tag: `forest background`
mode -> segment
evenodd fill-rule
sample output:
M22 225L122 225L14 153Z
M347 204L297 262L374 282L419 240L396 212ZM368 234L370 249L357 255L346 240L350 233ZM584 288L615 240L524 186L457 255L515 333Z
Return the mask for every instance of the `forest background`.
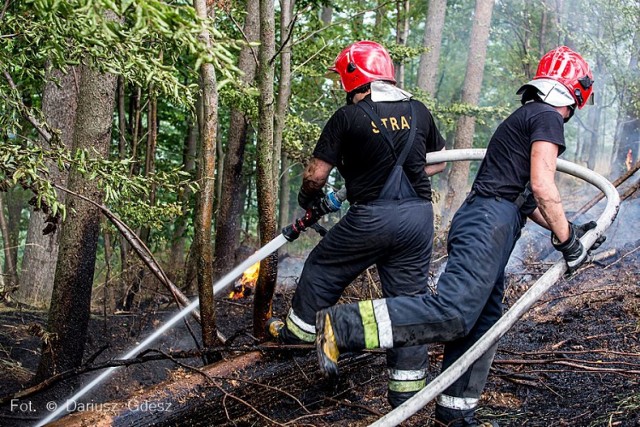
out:
M339 84L324 76L339 51L356 40L376 40L388 48L395 62L397 84L430 106L449 148L484 148L496 126L518 105L517 89L534 75L538 59L549 49L565 44L584 55L595 75L596 104L578 112L566 127L568 148L563 156L615 180L637 161L640 147L640 74L638 69L640 5L637 0L590 2L584 0L498 1L479 0L321 1L144 0L4 0L0 14L0 133L0 226L2 233L0 296L9 309L49 310L37 380L81 365L90 314L142 310L146 306L199 296L203 346L213 346L217 340L211 284L302 214L295 202L302 170L325 122L346 97ZM467 190L477 165L458 161L434 179L438 226L442 231ZM278 262L276 254L262 262L254 302L254 333L259 338L270 312ZM318 240L304 237L286 247L288 253L304 253ZM339 174L330 177L331 187L341 187Z

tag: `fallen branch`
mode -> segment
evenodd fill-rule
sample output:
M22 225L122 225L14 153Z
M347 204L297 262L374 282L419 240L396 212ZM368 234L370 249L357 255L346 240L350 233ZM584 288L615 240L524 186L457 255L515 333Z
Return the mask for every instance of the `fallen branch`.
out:
M98 405L92 410L80 411L47 424L53 426L104 425L120 426L143 425L225 425L232 419L235 424L250 425L291 425L291 421L280 420L283 402L278 395L283 394L295 404L294 412L300 411L298 420L304 418L321 417L323 410L312 413L306 408L311 405L322 405L325 389L315 367L316 359L310 355L298 360L304 363L307 374L314 373L305 380L298 370L292 369L292 357L275 356L267 358L262 355L262 351L251 351L207 366L193 367L177 362L182 366L198 374L178 371L162 383L147 387L130 396ZM358 355L342 360L346 376L370 364L372 355ZM136 410L137 402L144 402L160 410L153 411ZM268 363L269 369L264 369L264 363Z
M170 360L177 364L178 359L202 358L208 355L219 354L222 352L235 352L233 353L260 351L260 352L292 350L312 350L316 348L312 345L294 345L266 346L259 345L255 346L239 346L235 347L223 346L200 350L184 350L168 352L163 352L159 350L149 349L142 352L137 357L129 359L113 359L103 363L95 364L90 362L78 367L54 375L41 382L30 387L11 394L0 397L0 406L9 402L13 399L24 398L45 390L62 381L90 372L116 367L137 365L155 361Z
M607 269L612 266L616 264L622 260L626 257L634 253L635 252L640 249L640 246L639 246L628 252L620 257L619 259L604 267L604 269Z
M604 198L604 193L600 193L581 208L574 214L570 220L574 221L581 215L588 211L600 201ZM624 174L619 177L614 181L612 183L614 187L618 187L637 172L640 168L640 160L628 171ZM624 200L624 199L621 195L621 199Z
M339 405L342 405L350 407L362 409L370 413L379 417L383 415L384 414L374 408L371 408L367 406L353 403L349 402L346 400L342 400L334 399L330 397L325 397L325 400L335 403Z
M577 350L563 350L547 351L525 352L515 352L502 349L500 352L505 353L524 356L531 355L535 356L546 355L555 355L559 353L566 354L591 354L595 353L620 356L635 357L640 357L640 353L635 353L615 351L607 349L599 349ZM569 341L572 339L567 340L563 340L561 343L555 344L551 348L556 348ZM579 338L583 340L587 338ZM611 335L607 334L603 336Z
M602 368L585 365L591 363L602 365L604 363L597 361L578 360L566 359L556 359L534 360L520 359L522 360L494 360L494 363L503 364L531 365L542 364L555 364L568 366L592 372L618 373L627 374L632 374L636 375L640 374L640 370L628 370L616 368ZM608 364L616 364L636 366L640 366L640 365L626 362L615 361L617 362L608 362Z
M77 197L91 204L100 210L118 230L122 234L138 255L151 271L169 290L180 307L188 306L190 301L171 281L157 262L148 248L138 237L133 230L132 230L105 206L94 201L84 196L57 184L52 184L55 188ZM192 314L197 321L200 322L200 316L194 311Z

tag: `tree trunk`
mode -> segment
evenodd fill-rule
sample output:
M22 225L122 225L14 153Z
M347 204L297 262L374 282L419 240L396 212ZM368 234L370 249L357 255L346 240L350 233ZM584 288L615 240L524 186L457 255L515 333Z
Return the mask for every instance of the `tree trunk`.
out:
M325 24L330 24L332 21L333 12L333 8L329 5L327 6L322 6L321 15L320 17L322 22Z
M446 7L446 0L430 0L428 11L425 23L425 30L423 38L423 45L428 51L422 54L420 60L417 83L418 87L435 99L438 67L441 47L442 35L445 21Z
M12 243L11 234L9 228L9 223L5 214L4 204L3 200L5 196L5 193L0 193L0 228L2 236L4 263L2 270L3 276L7 276L7 280L3 284L3 291L13 292L18 283L16 271L16 266L12 251Z
M117 81L118 83L117 95L118 115L118 158L121 160L125 159L127 155L127 148L126 144L127 128L125 106L125 84L124 77L119 76Z
M243 207L242 191L243 187L242 169L244 161L245 147L248 140L248 133L249 117L242 109L233 108L230 114L230 121L222 185L223 189L216 218L215 252L214 259L214 278L220 278L235 265L235 250L239 247L240 237L240 217ZM257 65L255 53L252 46L244 46L239 54L238 67L246 73L241 78L242 83L248 86L254 83ZM256 43L259 39L260 24L259 17L259 5L257 1L249 1L247 5L247 13L244 25L243 31L248 41Z
M493 0L477 0L470 39L468 59L462 93L462 103L477 106L481 89L493 6ZM465 196L468 185L469 169L469 162L455 162L452 166L449 176L449 190L447 194L445 208L443 212L443 225L447 225L453 213L461 204ZM460 149L471 148L473 143L473 137L475 126L475 116L461 116L457 121L454 149Z
M275 54L275 31L274 2L270 0L260 0L260 39L258 80L260 93L259 102L259 119L256 166L257 172L256 181L258 206L260 241L262 247L275 237L276 233L275 196L274 192L273 177L274 113L274 66L272 60ZM253 328L254 335L259 338L263 338L265 334L264 326L272 311L272 298L275 286L277 271L277 255L274 253L261 262L259 275L254 299Z
M190 187L186 186L180 190L178 197L184 214L176 219L176 224L172 236L171 257L175 270L179 271L184 269L186 245L187 218L186 213L190 210L189 203L191 192ZM191 175L195 169L195 162L197 142L198 138L197 128L189 119L187 134L183 149L182 170Z
M147 126L144 171L144 177L150 177L155 171L155 158L157 143L158 126L157 119L157 100L153 83L151 83L148 89L147 116ZM131 311L134 307L134 303L142 287L142 283L146 275L146 269L142 262L135 257L127 255L123 276L126 289L121 308L125 311ZM145 225L140 228L138 235L141 241L149 247L151 228ZM151 184L148 203L152 207L155 203L155 184Z
M45 236L43 232L47 215L41 212L32 210L30 218L22 264L21 275L22 280L18 295L19 301L35 307L44 307L49 305L54 279L59 245L60 233L58 228ZM43 94L42 107L45 120L51 129L57 129L59 139L64 146L71 147L73 140L73 132L77 106L77 68L71 68L66 72L49 68ZM60 170L55 162L48 162L48 167L51 181L55 184L66 185L68 174L67 170ZM59 193L58 197L62 203L65 199L65 193Z
M588 158L586 163L588 168L595 171L598 166L597 162L600 155L600 147L599 143L600 131L599 133L602 114L602 110L606 95L603 95L599 103L590 107L588 117L589 117L588 124L589 137L587 138L588 144ZM591 69L594 75L604 75L603 71L605 67L603 63L603 58L601 54L596 53L596 62L591 64ZM602 23L598 22L598 39L602 39L603 35L603 28ZM604 87L600 88L602 94L606 94L606 90Z
M59 255L56 270L47 330L49 339L44 346L36 378L43 379L55 373L79 366L82 361L90 313L90 306L101 213L98 208L78 198L71 197L68 204L67 219L62 226ZM86 67L82 67L76 119L74 128L73 149L84 149L90 157L107 158L111 134L112 120L115 101L116 77L109 74L101 74ZM77 169L71 169L68 185L69 189L101 204L103 194L94 180L87 180Z
M279 197L279 230L281 230L292 222L294 218L291 218L290 205L291 192L290 185L290 173L291 160L287 157L286 153L283 153L281 158L282 170L282 175L280 180Z
M211 348L216 342L216 330L213 288L213 259L212 236L213 202L215 191L215 185L214 181L215 167L217 120L217 109L218 97L215 70L212 63L203 63L200 70L200 84L202 108L202 119L199 124L200 134L200 143L198 171L198 180L201 186L197 196L194 226L195 230L194 238L198 289L200 305L203 345ZM206 19L209 13L206 0L194 0L194 6L198 17ZM211 46L210 34L206 27L200 34L200 38L207 46Z
M274 188L274 194L279 194L279 224L285 223L288 216L288 194L289 190L288 183L288 161L285 155L281 150L284 129L291 93L291 67L292 55L290 35L292 28L290 28L294 3L294 0L280 0L281 10L281 34L280 38L282 42L286 41L286 45L282 47L281 52L280 64L279 89L276 104L274 134L274 159L280 159L281 168L274 168L274 174L273 178L275 183L280 182L280 185Z
M406 46L409 32L409 0L400 0L396 2L397 10L396 44L400 46ZM395 75L397 86L401 88L404 87L405 73L405 68L404 59L399 62L396 62L395 71Z
M635 161L640 160L639 150L640 152L640 118L637 116L636 109L631 101L638 93L630 90L622 90L620 96L620 123L617 127L616 137L614 140L613 158L611 171L611 175L616 177L623 173L627 170L625 163L628 155L630 156L632 165ZM631 44L634 48L630 55L629 68L631 74L629 79L637 79L640 75L639 65L640 55L640 31L634 34L634 43Z
M374 26L373 30L374 40L380 39L384 39L388 30L385 20L386 20L387 13L386 2L383 0L377 0L376 3L375 17ZM324 23L331 23L329 21Z

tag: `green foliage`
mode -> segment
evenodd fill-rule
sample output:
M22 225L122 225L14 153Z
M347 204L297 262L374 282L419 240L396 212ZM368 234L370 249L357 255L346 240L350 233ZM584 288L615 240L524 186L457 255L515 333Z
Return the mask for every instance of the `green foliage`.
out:
M6 64L21 77L42 78L44 70L43 63L48 62L58 68L83 63L102 71L124 76L126 80L143 87L152 82L162 94L173 97L179 103L193 104L197 85L183 83L175 69L185 69L194 76L199 65L204 62L212 62L221 74L221 85L233 79L236 72L232 50L237 47L236 42L227 38L215 28L213 22L198 20L193 9L185 4L172 4L157 0L27 0L5 18L5 30L8 34L8 46L0 55L0 63ZM206 27L213 36L212 48L208 48L198 36ZM184 66L185 60L194 65Z
M321 132L321 128L316 124L310 122L295 114L289 114L286 118L286 122L283 137L283 149L292 160L304 163L309 159Z
M219 92L219 101L220 105L229 109L237 109L243 112L253 119L257 119L258 115L258 103L259 91L255 87L243 85L238 83L236 84L224 86Z
M62 157L66 155L64 147L60 144L55 144L45 150L41 148L19 143L16 139L5 139L4 143L0 145L0 191L6 191L16 185L32 191L35 197L32 203L36 209L41 209L46 213L55 217L59 215L64 218L66 213L65 206L58 201L56 193L51 182L48 178L48 163L58 164L64 168Z
M60 216L64 219L66 212L65 206L58 200L56 191L48 178L50 167L56 167L63 171L73 168L79 172L88 180L97 180L99 188L104 192L104 204L108 206L130 225L135 227L143 225L153 228L161 228L164 222L169 221L176 216L182 214L181 207L177 202L161 202L153 206L148 203L150 189L154 188L167 193L176 194L182 187L189 186L194 192L198 186L189 180L189 175L177 168L167 172L158 172L147 177L137 176L129 177L130 159L115 161L95 158L93 153L83 150L71 153L62 144L56 143L47 148L26 144L21 144L14 140L9 140L0 146L0 190L5 191L17 184L35 194L32 204L38 209L55 217Z

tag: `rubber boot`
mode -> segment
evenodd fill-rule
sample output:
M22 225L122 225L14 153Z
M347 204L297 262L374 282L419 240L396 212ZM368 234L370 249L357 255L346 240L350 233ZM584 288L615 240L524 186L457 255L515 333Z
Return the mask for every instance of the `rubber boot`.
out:
M498 427L498 424L492 421L482 421L475 417L475 409L459 410L448 408L438 405L436 405L435 414L435 422L434 427Z
M296 345L303 344L312 344L312 342L303 341L293 334L289 329L284 321L275 317L271 317L266 323L266 327L267 337L271 337L275 342L282 344Z
M388 390L387 399L392 408L396 408L401 405L415 395L418 391L404 392L396 391L392 390Z
M271 317L266 323L266 328L267 336L272 338L274 341L281 342L282 337L281 335L282 331L286 324L280 319L275 317Z
M338 376L339 372L337 361L340 353L336 342L331 320L329 310L321 310L316 315L316 329L317 333L316 340L316 348L320 370L325 377L334 377Z

